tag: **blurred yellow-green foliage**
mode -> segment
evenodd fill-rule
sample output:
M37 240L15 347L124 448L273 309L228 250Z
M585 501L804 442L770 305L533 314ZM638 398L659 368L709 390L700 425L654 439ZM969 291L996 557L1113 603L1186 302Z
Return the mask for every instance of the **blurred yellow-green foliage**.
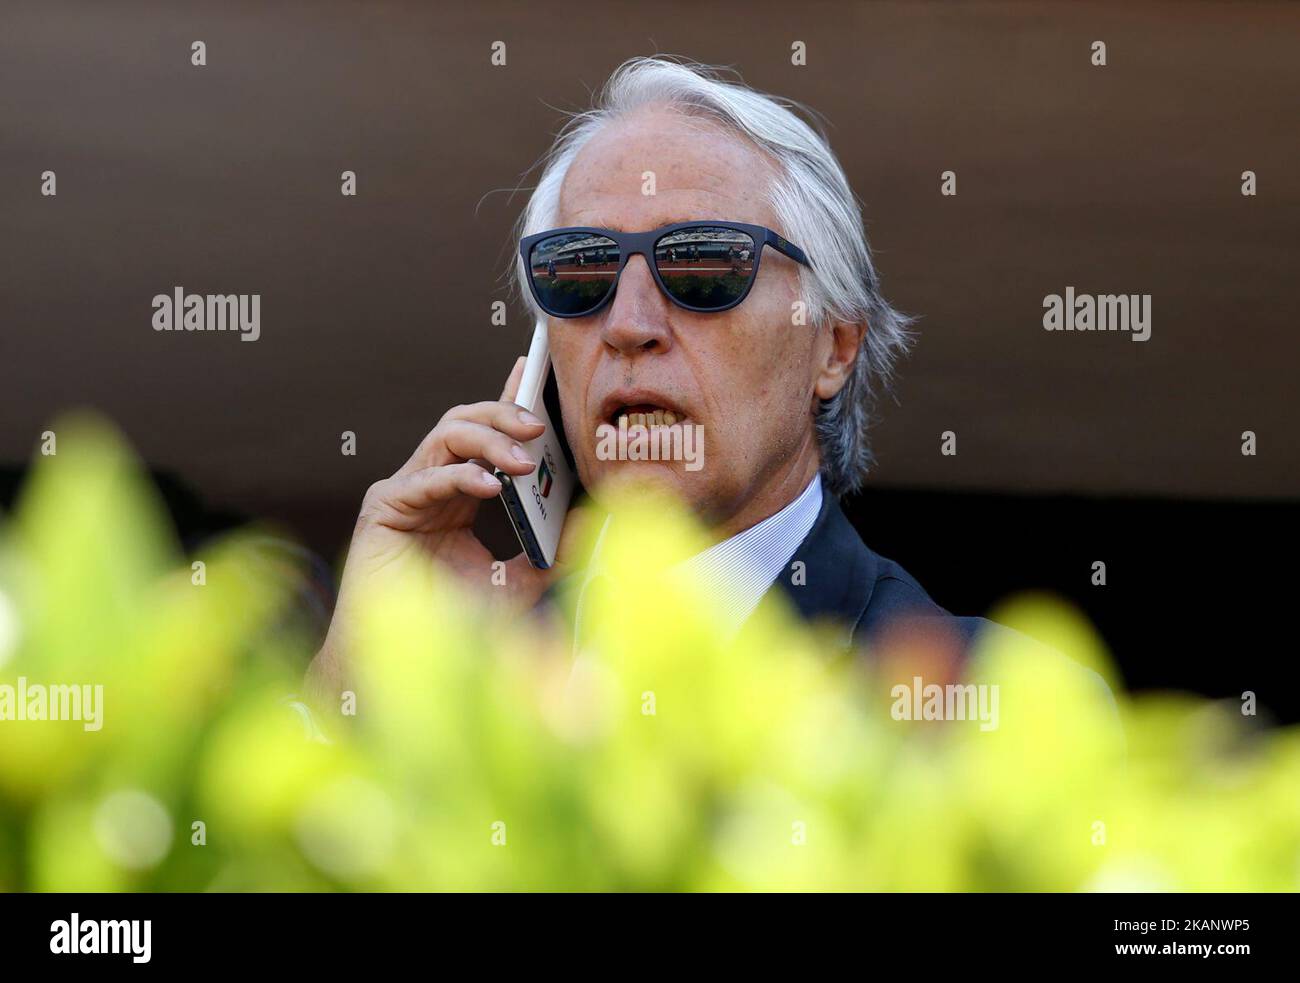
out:
M1075 613L1048 598L1022 598L992 616L1019 632L999 632L976 653L970 680L999 687L999 724L894 720L891 687L940 663L915 640L865 658L838 657L825 632L803 626L773 598L732 638L719 627L698 586L667 569L697 544L690 521L661 501L619 506L602 551L608 575L593 582L584 602L583 647L577 658L557 619L501 619L429 569L391 570L358 604L353 715L327 706L332 742L310 741L285 696L300 691L306 644L278 621L287 588L249 536L234 536L184 558L139 467L111 428L91 418L71 418L57 426L57 454L38 459L17 511L0 530L0 684L103 685L103 728L88 732L82 722L0 720L0 890L1061 890L1294 890L1300 886L1300 733L1257 729L1235 708L1177 695L1131 698L1122 693L1096 637ZM1123 748L1110 699L1086 666L1111 683L1128 741Z

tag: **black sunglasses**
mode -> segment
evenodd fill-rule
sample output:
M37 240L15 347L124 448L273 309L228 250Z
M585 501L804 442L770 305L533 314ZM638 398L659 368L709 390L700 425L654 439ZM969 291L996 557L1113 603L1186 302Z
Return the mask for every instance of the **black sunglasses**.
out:
M672 224L652 231L634 233L587 227L564 228L537 233L521 239L520 250L534 298L545 313L562 318L584 317L595 313L613 297L622 271L631 255L642 254L660 288L676 306L695 312L722 312L741 304L756 279L763 245L769 245L796 262L811 267L803 251L767 227L729 222L708 221Z

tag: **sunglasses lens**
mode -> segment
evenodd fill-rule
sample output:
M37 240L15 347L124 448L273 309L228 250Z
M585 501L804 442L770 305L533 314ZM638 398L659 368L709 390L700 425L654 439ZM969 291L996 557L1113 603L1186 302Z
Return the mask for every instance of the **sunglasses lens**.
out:
M754 274L757 248L753 239L746 233L735 229L712 226L697 226L675 231L661 238L655 245L655 263L661 279L669 294L680 303L700 310L719 310L734 304L744 293Z
M551 313L560 316L581 316L595 310L606 298L614 286L620 262L619 248L613 240L603 236L587 233L562 233L542 239L532 247L529 260L531 282L540 304Z

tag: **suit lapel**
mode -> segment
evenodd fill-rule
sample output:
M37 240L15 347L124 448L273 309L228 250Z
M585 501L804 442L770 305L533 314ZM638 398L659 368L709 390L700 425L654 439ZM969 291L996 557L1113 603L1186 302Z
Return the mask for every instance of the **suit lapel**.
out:
M813 526L772 588L781 589L806 620L828 619L845 626L845 645L851 644L870 602L877 576L877 560L847 519L834 496L823 486L822 507Z

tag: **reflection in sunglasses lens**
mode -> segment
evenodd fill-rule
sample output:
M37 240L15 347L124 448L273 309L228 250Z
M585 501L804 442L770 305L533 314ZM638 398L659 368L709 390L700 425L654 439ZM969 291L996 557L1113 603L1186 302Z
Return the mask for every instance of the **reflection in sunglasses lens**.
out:
M618 246L612 239L592 233L562 233L541 240L532 247L529 262L531 279L540 302L550 311L561 316L579 316L598 307L614 286L620 259Z
M711 226L696 226L672 232L660 239L655 245L655 260L657 269L664 285L673 298L688 306L707 310L724 308L734 303L744 292L753 275L757 249L754 240L744 232L730 228Z

